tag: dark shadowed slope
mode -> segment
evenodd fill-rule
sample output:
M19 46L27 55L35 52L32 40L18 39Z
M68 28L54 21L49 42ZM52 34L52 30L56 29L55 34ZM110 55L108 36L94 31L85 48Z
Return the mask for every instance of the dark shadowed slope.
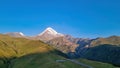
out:
M89 59L98 61L110 63L116 65L118 65L119 67L120 63L120 47L115 45L103 44L105 45L100 45L95 47L89 48L87 52L86 51L86 55L85 53L83 57Z

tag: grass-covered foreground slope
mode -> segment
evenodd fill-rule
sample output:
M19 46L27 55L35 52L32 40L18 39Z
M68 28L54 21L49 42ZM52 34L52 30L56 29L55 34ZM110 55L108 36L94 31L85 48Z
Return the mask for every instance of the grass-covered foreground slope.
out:
M84 67L83 67L77 64L73 63L69 61L61 62L56 62L56 60L61 60L66 59L62 57L53 53L42 53L44 54L40 53L41 54L37 53L39 54L35 53L37 54L32 54L21 57L15 60L13 60L11 66L12 64L12 68L86 68Z
M60 59L58 60L62 59L66 60L66 59L60 56L54 54L48 53L46 54L33 54L21 57L17 59L12 61L12 68L87 68L89 67L85 67L77 64L70 61L61 62L60 64L60 62L56 62L56 60ZM101 62L94 61L83 59L75 59L78 61L85 64L93 67L94 68L115 68L113 65L105 63L101 63Z
M85 59L77 59L77 61L81 62L88 65L93 67L94 68L118 68L116 67L111 64L105 63L94 61L89 60Z

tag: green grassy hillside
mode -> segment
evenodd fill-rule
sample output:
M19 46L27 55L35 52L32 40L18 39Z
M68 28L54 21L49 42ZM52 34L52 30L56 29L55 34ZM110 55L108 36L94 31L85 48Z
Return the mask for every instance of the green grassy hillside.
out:
M105 63L94 61L83 59L76 59L79 61L88 65L92 66L94 68L114 68L116 67L111 64Z
M32 54L24 56L12 61L12 68L85 68L77 64L75 64L71 62L68 61L66 62L67 61L63 62L59 63L61 62L56 62L56 60L62 60L66 58L60 56L53 53L35 53L37 54Z

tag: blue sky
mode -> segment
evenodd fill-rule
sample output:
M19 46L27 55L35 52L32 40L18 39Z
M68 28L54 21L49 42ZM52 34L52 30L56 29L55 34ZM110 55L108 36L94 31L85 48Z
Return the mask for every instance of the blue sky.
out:
M69 34L75 37L93 38L98 37L105 37L113 35L119 35L120 37L120 0L0 0L0 33L13 32L22 32L27 35L31 36L36 35L43 31L45 28L50 27L51 27L57 31L64 34Z

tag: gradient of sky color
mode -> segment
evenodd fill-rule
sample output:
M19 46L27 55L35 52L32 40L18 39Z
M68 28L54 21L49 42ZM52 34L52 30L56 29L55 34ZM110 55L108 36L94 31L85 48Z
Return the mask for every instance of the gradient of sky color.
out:
M31 36L36 35L43 31L45 28L50 27L51 27L57 31L64 34L69 34L75 37L82 37L87 38L87 37L91 38L100 37L105 37L113 35L119 35L120 37L120 0L0 0L0 33L13 32L22 32L27 35Z

